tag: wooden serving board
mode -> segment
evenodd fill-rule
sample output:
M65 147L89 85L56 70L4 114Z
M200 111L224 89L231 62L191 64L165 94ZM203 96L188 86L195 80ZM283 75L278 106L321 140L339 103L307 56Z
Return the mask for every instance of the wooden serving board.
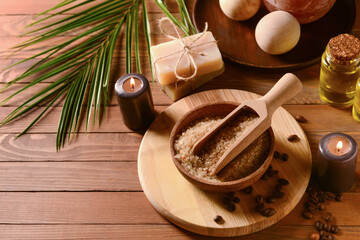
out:
M261 179L253 185L253 191L250 195L240 191L235 193L240 199L240 203L236 204L237 208L235 212L228 212L221 200L227 193L220 193L208 192L201 190L190 183L180 174L171 159L169 146L169 138L172 128L178 119L190 110L200 105L220 101L241 102L245 100L259 98L256 94L239 90L212 90L198 93L184 98L173 104L159 115L154 121L144 136L139 150L138 161L138 172L141 185L148 199L159 213L173 223L187 230L204 235L215 236L235 236L247 234L263 229L277 222L289 213L297 204L305 192L310 177L312 160L308 141L301 127L291 115L281 107L273 114L272 125L275 136L275 149L282 153L287 153L290 157L286 163L278 159L273 159L271 164L274 169L279 170L279 177L288 179L290 184L283 189L285 197L271 204L265 204L278 212L271 217L266 218L255 211L255 195L260 194L267 197L272 192L277 181L277 177L270 178L265 181ZM292 134L297 134L301 139L297 142L288 142L287 137ZM216 224L213 219L215 215L221 215L226 221L222 224Z

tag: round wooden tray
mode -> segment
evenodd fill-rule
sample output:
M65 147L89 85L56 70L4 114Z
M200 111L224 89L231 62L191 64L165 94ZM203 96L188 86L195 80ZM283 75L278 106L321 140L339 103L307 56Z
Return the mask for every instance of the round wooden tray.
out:
M356 11L354 0L345 0L337 1L331 10L322 18L312 23L301 25L301 37L296 47L287 53L279 55L271 55L266 53L259 48L255 40L254 32L257 24L262 17L268 13L267 9L262 5L258 13L253 17L246 21L235 21L225 16L219 5L219 0L197 0L192 10L193 14L193 19L198 30L202 32L205 22L208 22L209 29L214 35L215 39L217 39L219 48L223 56L244 65L263 68L285 69L303 67L318 62L321 55L324 51L329 39L339 34L349 32L352 28L355 19Z
M289 213L297 204L305 192L310 177L312 160L310 149L307 138L299 124L286 110L280 108L273 114L272 125L275 136L275 149L282 153L287 153L290 157L286 163L274 158L271 164L273 168L279 170L279 176L289 180L290 185L284 188L285 197L267 206L274 208L278 212L273 216L268 218L264 217L255 211L255 195L260 194L267 197L273 190L278 178L271 178L265 181L260 179L253 186L252 195L246 194L241 191L235 193L241 200L235 212L228 212L221 203L225 193L208 192L201 190L190 183L178 172L171 158L169 146L169 137L173 126L180 117L190 110L202 104L223 101L241 102L247 99L254 99L260 96L243 90L226 90L214 90L202 92L184 98L173 104L159 115L154 121L144 136L139 150L138 161L138 172L141 185L149 201L160 214L175 224L187 230L204 235L217 236L238 236L261 230L277 222ZM225 220L225 224L218 224L213 221L214 215L221 215ZM300 137L300 141L291 143L286 138L292 134L296 134Z

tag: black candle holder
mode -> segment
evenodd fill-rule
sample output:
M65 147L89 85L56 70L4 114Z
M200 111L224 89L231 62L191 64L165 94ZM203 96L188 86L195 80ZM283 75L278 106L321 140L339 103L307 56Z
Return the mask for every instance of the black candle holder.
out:
M139 74L131 73L121 76L117 81L115 85L115 92L122 116L123 121L129 129L142 131L147 129L147 128L154 119L155 115L154 107L151 93L149 83L145 76ZM126 91L124 88L124 82L132 78L139 79L141 82L141 87L133 92Z
M356 163L357 159L358 147L355 140L351 136L341 133L331 133L326 135L320 140L317 167L317 178L320 185L322 189L327 190L338 193L341 192L345 192L350 189L354 182L356 171ZM342 155L338 156L331 153L328 147L328 143L330 139L335 137L343 137L349 142L350 146L350 150L346 153Z

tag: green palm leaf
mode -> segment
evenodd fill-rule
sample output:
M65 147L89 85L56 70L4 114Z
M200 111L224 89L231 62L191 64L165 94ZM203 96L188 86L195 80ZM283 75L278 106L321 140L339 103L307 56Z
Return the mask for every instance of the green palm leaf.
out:
M22 74L9 82L1 91L5 90L12 85L25 78L32 77L32 81L0 102L0 105L4 105L15 96L29 88L50 78L55 77L55 81L25 101L0 121L0 127L31 112L42 105L46 106L17 137L25 133L43 117L54 106L64 98L61 114L59 118L56 142L57 151L64 146L66 140L70 141L72 135L79 130L82 117L86 116L86 132L92 117L94 122L100 121L108 103L108 96L110 81L111 63L117 40L121 34L125 34L126 47L126 72L130 73L134 70L141 73L141 67L139 45L139 23L142 22L146 43L150 66L152 72L150 27L145 0L140 5L140 0L106 0L77 13L66 16L60 20L51 22L53 18L70 11L88 5L96 0L64 0L52 8L37 15L44 17L27 26L35 26L41 22L50 22L44 26L28 32L21 36L36 35L28 40L13 47L13 54L24 49L76 30L86 29L70 39L51 47L6 68L7 69L36 58L43 58L34 64ZM173 22L188 35L196 32L185 6L184 0L177 0L182 19L178 21L168 10L164 3L159 0L155 0L158 5ZM132 50L134 48L135 66L132 66ZM143 7L143 15L139 14L139 7ZM139 21L139 17L144 18Z

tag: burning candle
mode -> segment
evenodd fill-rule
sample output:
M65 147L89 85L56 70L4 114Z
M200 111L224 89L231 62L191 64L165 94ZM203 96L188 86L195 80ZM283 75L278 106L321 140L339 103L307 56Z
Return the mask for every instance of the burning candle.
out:
M355 177L356 166L358 147L355 141L351 136L341 133L331 133L324 136L320 141L319 146L319 150L317 170L317 175L320 185L323 189L328 190L334 192L344 192L349 190L353 184Z
M153 120L155 115L152 97L148 81L143 75L139 74L126 74L118 79L115 85L115 92L122 116L123 121L128 128L135 130L145 130Z

